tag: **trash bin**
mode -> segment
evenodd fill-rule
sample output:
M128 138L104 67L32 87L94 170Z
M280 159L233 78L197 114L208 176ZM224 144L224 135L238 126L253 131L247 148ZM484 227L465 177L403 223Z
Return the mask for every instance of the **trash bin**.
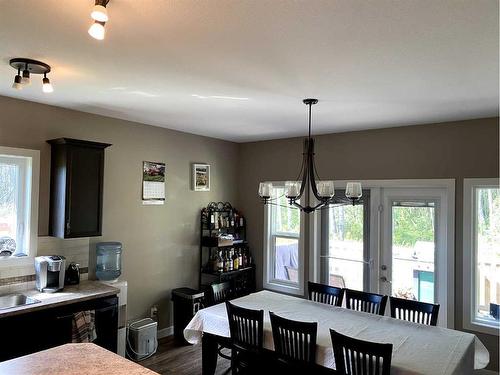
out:
M204 292L189 288L183 287L185 288L177 288L172 290L171 298L173 302L174 337L186 343L183 333L184 329L197 312L203 305Z

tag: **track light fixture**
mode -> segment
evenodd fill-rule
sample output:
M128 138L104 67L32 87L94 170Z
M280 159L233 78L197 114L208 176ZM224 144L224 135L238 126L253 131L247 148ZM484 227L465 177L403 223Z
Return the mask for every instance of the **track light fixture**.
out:
M106 7L109 1L110 0L95 0L95 5L92 10L91 17L94 21L94 22L90 27L88 31L89 35L98 40L103 40L105 36L105 24L109 19Z
M22 73L22 79L21 81L23 85L29 85L31 84L30 77L30 73L28 69L28 64L25 64L25 68Z
M21 90L23 87L22 82L22 78L20 74L20 68L18 68L18 71L16 76L15 77L14 82L12 86L12 88L13 88L17 90Z
M43 74L42 84L43 84L42 88L44 93L49 93L53 92L53 88L47 75L51 71L51 67L47 64L43 62L31 59L23 58L15 58L10 60L9 64L17 71L12 88L19 90L23 89L23 87L30 85L31 81L31 74ZM22 77L21 74L21 68L22 70Z
M42 89L44 93L51 93L53 92L53 88L50 82L49 78L46 77L46 73L44 73L44 77L42 80Z

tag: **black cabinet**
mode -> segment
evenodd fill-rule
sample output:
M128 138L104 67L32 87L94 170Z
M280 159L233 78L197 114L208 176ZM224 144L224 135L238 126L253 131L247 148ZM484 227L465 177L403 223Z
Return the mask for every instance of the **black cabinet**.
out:
M0 330L2 339L0 341L0 361L7 360L72 342L73 314L80 311L95 310L95 319L96 339L94 343L113 352L117 353L118 311L118 298L114 295L57 307L49 308L33 312L29 312L9 317L0 318Z
M69 238L98 236L102 235L103 178L104 174L104 151L110 144L64 138L46 141L51 144L51 171L49 235L62 238Z

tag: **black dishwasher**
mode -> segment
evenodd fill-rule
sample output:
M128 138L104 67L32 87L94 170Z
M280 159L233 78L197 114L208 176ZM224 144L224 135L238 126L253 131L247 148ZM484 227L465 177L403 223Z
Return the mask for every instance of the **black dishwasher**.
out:
M94 343L113 352L117 353L118 309L118 296L107 296L69 304L21 314L9 317L0 318L0 361L6 360L72 342L72 330L73 314L82 311L95 310L95 320L96 338Z

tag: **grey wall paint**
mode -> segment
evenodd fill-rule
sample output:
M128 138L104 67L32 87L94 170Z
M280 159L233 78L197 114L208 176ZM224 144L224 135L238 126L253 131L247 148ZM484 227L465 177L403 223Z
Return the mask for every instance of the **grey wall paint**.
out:
M91 245L98 241L114 240L123 242L123 279L129 282L128 312L130 318L149 315L149 306L159 304L160 328L171 325L169 302L171 289L182 286L197 287L199 228L199 210L210 201L226 200L234 202L237 195L236 184L238 144L95 115L8 98L0 97L0 145L41 150L39 235L48 235L49 180L50 147L45 141L52 138L66 137L112 143L105 155L104 207L103 212L103 237L91 239ZM143 206L141 200L142 160L166 162L166 203L162 206ZM205 162L211 164L211 192L194 192L190 190L191 162Z
M316 159L318 171L322 178L344 180L355 179L383 179L452 178L456 179L456 259L455 263L456 287L456 327L462 329L462 234L463 179L467 177L498 177L499 169L499 137L498 118L484 119L446 123L324 135L316 137ZM240 206L247 217L249 236L258 267L257 280L262 285L263 208L257 196L258 182L269 180L282 181L296 178L300 164L302 149L302 138L285 139L242 144L240 148L239 179L239 197ZM493 336L478 334L490 351L491 359L490 368L498 369L498 338Z

